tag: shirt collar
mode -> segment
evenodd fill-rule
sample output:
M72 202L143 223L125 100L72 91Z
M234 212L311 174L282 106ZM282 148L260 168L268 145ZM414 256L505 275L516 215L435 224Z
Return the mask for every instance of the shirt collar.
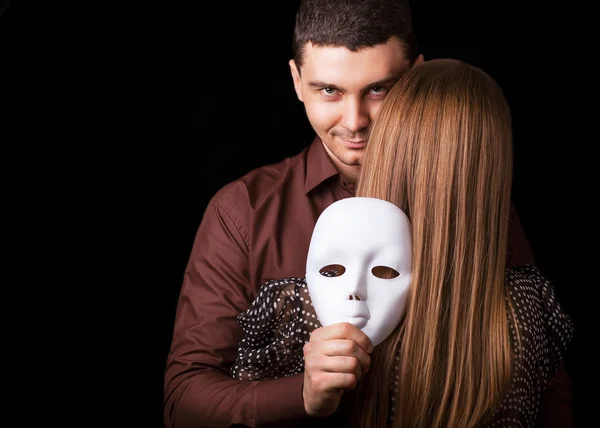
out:
M308 149L305 182L304 186L305 194L307 194L330 177L340 174L329 157L320 138L317 135Z

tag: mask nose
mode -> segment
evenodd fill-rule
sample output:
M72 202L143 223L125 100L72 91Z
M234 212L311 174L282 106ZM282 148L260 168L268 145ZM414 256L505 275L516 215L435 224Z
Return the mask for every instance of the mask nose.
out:
M348 300L365 301L367 300L367 287L365 275L363 269L354 269L347 278L346 283L346 287L345 293L348 297Z

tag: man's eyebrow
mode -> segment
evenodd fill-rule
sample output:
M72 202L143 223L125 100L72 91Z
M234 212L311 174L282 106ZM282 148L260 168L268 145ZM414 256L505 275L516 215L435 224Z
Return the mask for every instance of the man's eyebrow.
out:
M344 93L345 89L337 85L329 83L319 80L313 80L308 83L309 87L314 89L329 88L336 89ZM361 89L363 91L378 86L384 86L388 84L393 83L399 79L399 76L390 76L380 80L370 83Z

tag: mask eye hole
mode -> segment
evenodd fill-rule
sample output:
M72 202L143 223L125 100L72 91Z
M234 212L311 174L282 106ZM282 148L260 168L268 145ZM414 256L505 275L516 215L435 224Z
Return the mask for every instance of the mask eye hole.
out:
M338 277L344 274L345 272L345 267L341 265L337 264L331 264L321 268L319 271L320 274L327 277Z
M382 279L392 279L397 277L401 274L394 269L386 266L377 266L371 269L371 271L374 276L379 278Z

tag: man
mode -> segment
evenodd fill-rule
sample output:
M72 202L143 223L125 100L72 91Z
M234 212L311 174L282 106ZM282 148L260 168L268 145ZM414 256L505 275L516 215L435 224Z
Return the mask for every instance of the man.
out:
M164 420L167 427L227 426L234 424L288 426L292 421L313 425L333 426L344 410L341 389L352 389L370 364L371 343L361 331L348 324L333 326L316 331L305 349L306 372L291 377L257 382L239 381L231 378L230 371L242 333L236 317L247 309L261 285L270 280L293 276L303 277L310 238L318 215L332 202L352 196L367 138L367 130L388 90L411 67L424 60L417 54L408 2L387 0L359 0L353 1L307 0L301 2L296 18L293 58L289 63L296 92L317 135L312 144L300 153L279 163L258 168L219 190L209 203L199 228L186 271L177 310L173 340L166 367ZM556 413L547 419L565 427L565 420L570 420L570 401L569 380L562 370L550 387L547 402ZM510 230L508 264L515 265L533 261L525 236L513 209ZM351 361L348 367L340 367L339 361Z

